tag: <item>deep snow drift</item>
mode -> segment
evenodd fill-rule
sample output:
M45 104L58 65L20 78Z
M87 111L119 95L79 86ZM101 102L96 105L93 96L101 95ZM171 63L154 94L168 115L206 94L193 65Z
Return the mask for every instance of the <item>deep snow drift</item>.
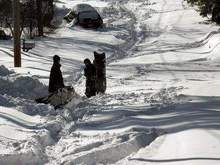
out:
M220 126L219 122L220 112L220 67L219 63L220 57L220 33L217 26L209 23L197 13L195 9L189 6L183 0L126 0L122 1L112 0L72 0L62 0L56 3L58 15L54 21L60 26L53 34L49 34L46 38L36 38L36 48L26 53L22 52L22 68L13 68L13 62L12 41L0 41L0 102L0 146L1 150L0 159L0 164L89 164L137 164L180 164L195 165L220 164ZM47 94L48 77L54 53L60 55L65 84L74 86L78 94L65 108L55 110L51 105L37 104L32 100L37 96ZM101 49L107 53L107 93L88 99L84 97L85 79L83 75L83 58L93 59L93 50ZM84 2L88 3L97 8L104 20L105 27L96 30L80 28L63 23L60 19L73 5Z

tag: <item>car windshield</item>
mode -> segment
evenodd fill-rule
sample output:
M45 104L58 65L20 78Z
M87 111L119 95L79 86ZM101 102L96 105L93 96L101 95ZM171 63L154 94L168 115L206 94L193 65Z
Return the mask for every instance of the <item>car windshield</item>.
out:
M93 11L86 11L88 12L83 12L79 14L79 19L81 19L79 20L88 18L93 19L98 19L99 17L98 13Z

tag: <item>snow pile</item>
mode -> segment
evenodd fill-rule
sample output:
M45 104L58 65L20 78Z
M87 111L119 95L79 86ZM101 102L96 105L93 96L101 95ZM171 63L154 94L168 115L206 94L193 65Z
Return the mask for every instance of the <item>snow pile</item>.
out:
M45 163L47 159L44 153L44 148L49 145L53 144L53 140L50 136L50 132L44 129L43 125L46 120L43 119L39 116L32 116L26 115L14 109L2 107L0 105L0 148L1 152L0 157L0 164L8 165L11 164L41 164Z
M12 74L13 72L8 70L8 69L3 66L1 66L0 69L0 94L5 95L9 95L15 97L19 97L29 99L34 99L34 98L47 95L47 87L38 80L33 77L24 77L13 75Z
M11 107L16 107L17 110L26 114L33 116L35 115L48 116L52 115L53 116L60 115L60 111L62 110L55 110L54 107L48 104L36 104L36 103L33 99L49 95L48 94L47 87L34 77L17 75L11 73L15 73L2 66L1 65L0 72L0 106ZM77 106L79 104L83 101L80 95L79 95L75 92L71 100L64 108L71 110L74 110Z
M9 71L4 65L1 65L0 68L0 76L6 76L15 72L12 71Z
M1 95L0 93L0 105L6 107L11 107L15 105L6 95Z

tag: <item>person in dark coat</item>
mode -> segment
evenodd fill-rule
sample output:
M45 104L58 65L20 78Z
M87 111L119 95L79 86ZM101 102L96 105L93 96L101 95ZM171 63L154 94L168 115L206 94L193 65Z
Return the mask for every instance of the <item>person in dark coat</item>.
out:
M96 89L95 85L96 79L96 69L94 65L93 65L89 59L85 59L84 61L85 67L84 71L84 75L86 78L86 89L85 94L88 98L92 96L95 96L96 94Z
M53 65L50 72L49 85L49 89L47 90L51 93L52 93L56 92L59 89L64 87L64 85L62 73L60 69L61 66L60 61L60 57L58 55L54 55L53 58Z
M105 93L106 89L106 57L104 52L101 53L94 51L94 62L93 62L96 69L96 92L97 94L99 93L103 93L101 94Z

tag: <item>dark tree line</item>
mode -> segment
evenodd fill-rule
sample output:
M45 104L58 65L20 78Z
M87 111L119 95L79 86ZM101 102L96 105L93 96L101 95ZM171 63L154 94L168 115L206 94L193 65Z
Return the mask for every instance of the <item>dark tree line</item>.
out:
M51 22L53 18L54 14L54 0L22 0L24 1L20 1L20 10L21 18L20 22L21 26L21 33L24 28L28 28L30 37L32 37L32 33L34 29L37 29L38 35L39 36L43 36L44 34L44 27L51 27ZM13 25L13 12L12 7L13 3L11 2L14 0L0 0L0 27L5 27L10 29L13 35L12 23Z
M201 15L205 17L209 15L211 16L212 21L218 23L216 24L220 24L220 0L184 0L186 1L192 5L197 5L199 7L200 13Z

